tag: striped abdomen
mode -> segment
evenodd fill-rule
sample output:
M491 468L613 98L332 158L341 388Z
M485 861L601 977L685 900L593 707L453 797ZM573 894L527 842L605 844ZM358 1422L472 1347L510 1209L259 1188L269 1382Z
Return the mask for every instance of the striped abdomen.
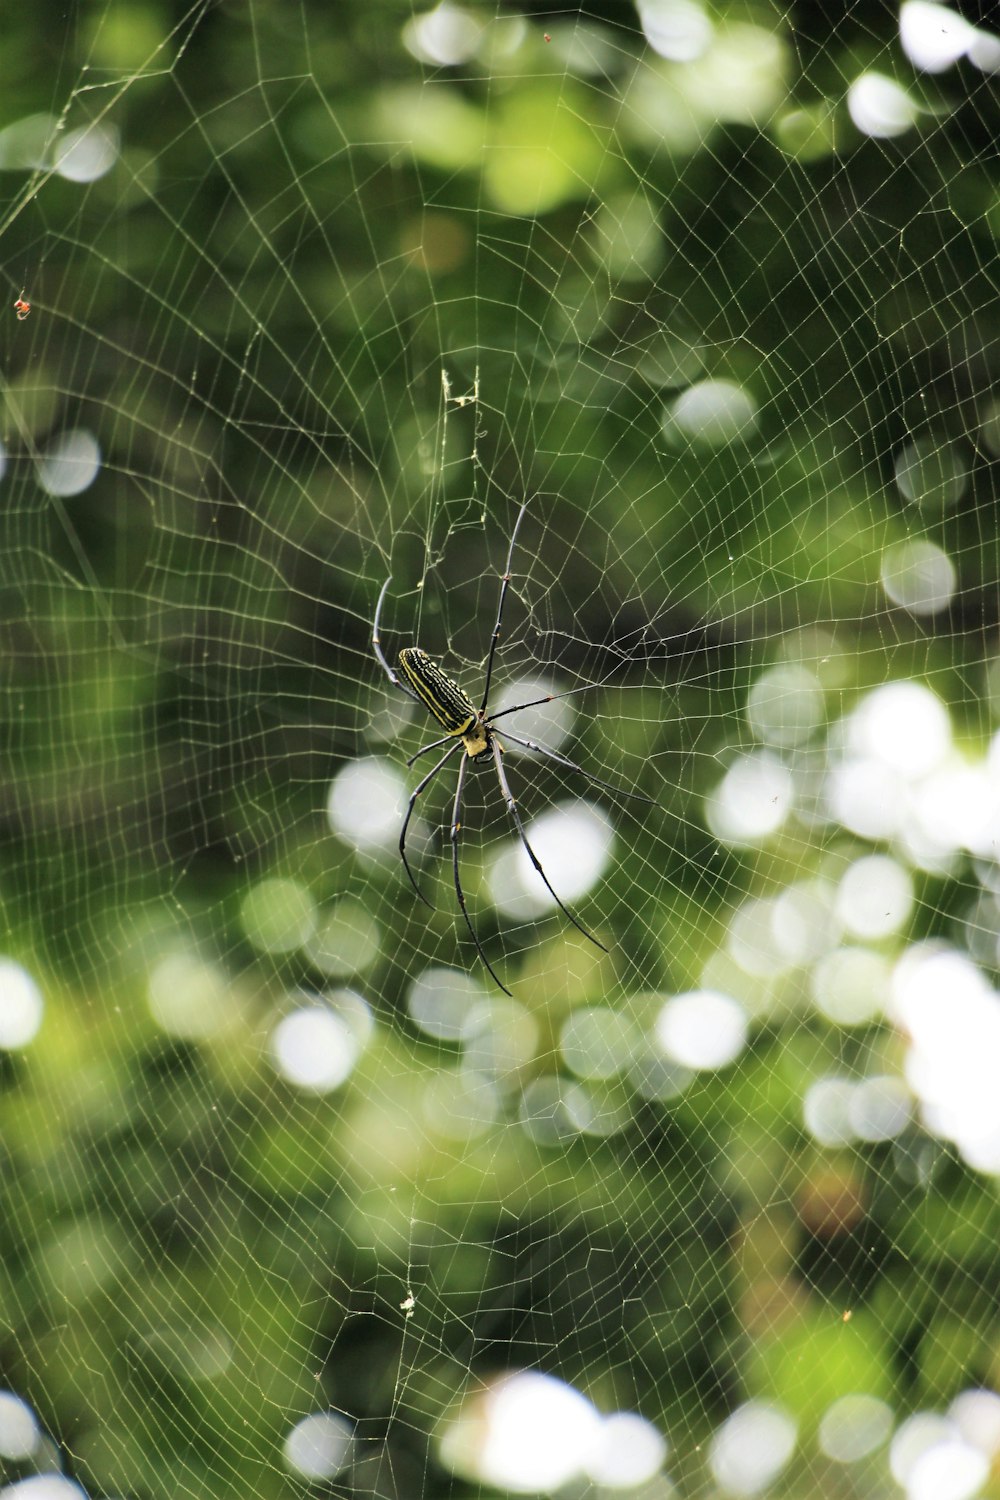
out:
M402 648L399 654L399 664L406 681L447 733L457 737L464 736L477 720L477 710L468 695L419 647Z

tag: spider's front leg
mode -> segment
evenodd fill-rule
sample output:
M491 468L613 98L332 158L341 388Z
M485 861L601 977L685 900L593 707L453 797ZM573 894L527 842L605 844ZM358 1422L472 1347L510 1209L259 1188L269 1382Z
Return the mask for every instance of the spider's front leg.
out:
M402 691L415 702L421 702L418 696L408 684L400 678L390 665L382 651L380 636L380 623L384 600L392 580L391 575L385 580L379 595L374 616L372 630L372 646L376 657L391 684Z

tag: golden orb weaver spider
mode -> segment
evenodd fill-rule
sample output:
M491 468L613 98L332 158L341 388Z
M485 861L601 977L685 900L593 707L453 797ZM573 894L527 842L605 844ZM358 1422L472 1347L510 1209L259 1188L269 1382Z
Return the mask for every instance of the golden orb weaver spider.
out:
M582 688L551 694L492 714L487 713L493 669L511 577L511 567L519 528L528 506L526 502L519 511L511 535L504 572L501 577L497 612L487 657L483 695L479 707L419 646L403 647L397 656L402 677L390 666L381 647L380 624L383 605L392 577L386 578L376 604L372 633L373 650L390 683L429 711L446 733L423 747L406 761L409 768L424 754L446 745L446 751L411 793L399 836L399 851L406 874L418 897L430 907L415 878L406 855L406 834L417 801L457 752L463 749L455 790L450 830L454 886L459 906L481 962L504 993L510 995L486 955L469 914L461 880L459 857L462 801L469 763L490 756L506 807L521 844L538 875L567 920L593 944L604 952L608 949L573 916L553 888L528 839L515 797L512 793L502 758L504 747L494 726L503 717L586 690ZM653 799L615 786L547 746L505 730L505 739L622 796L653 804Z

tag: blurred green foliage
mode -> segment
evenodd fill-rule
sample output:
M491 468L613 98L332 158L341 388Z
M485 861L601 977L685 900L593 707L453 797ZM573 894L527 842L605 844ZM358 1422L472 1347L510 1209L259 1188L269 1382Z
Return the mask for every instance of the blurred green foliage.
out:
M994 274L999 113L992 81L969 70L915 80L927 117L899 141L864 140L845 119L844 82L894 48L893 7L718 6L716 22L752 22L781 39L782 100L761 120L717 119L690 151L660 148L619 113L643 41L631 5L530 11L518 46L462 68L422 66L401 43L410 0L295 6L89 4L71 15L43 4L11 11L0 59L2 126L39 111L114 127L122 150L112 173L87 185L24 170L4 172L3 263L9 302L25 284L34 313L3 332L2 824L5 946L43 985L47 1015L37 1043L5 1058L0 1078L2 1383L32 1402L70 1472L94 1495L283 1497L307 1488L282 1466L283 1438L302 1414L331 1405L358 1423L359 1459L331 1488L384 1496L466 1491L438 1462L434 1435L457 1397L500 1369L538 1366L577 1384L605 1409L636 1408L671 1436L675 1477L694 1494L706 1483L699 1445L745 1396L778 1400L800 1419L803 1455L787 1493L825 1494L814 1426L836 1396L864 1389L905 1412L997 1379L997 1190L916 1129L895 1144L821 1151L801 1128L802 1078L899 1055L885 1026L844 1037L791 995L731 1071L705 1076L671 1104L630 1099L624 1131L541 1146L510 1115L480 1138L456 1143L426 1116L431 1081L457 1072L457 1049L417 1034L402 1001L424 961L457 961L454 910L417 908L392 864L357 856L332 834L322 812L331 776L353 756L387 750L371 730L385 696L369 647L373 602L391 567L393 640L419 615L426 642L467 668L482 661L514 502L533 496L507 663L586 681L612 676L577 724L580 756L658 799L653 815L616 811L618 865L593 908L619 946L605 962L551 921L510 931L481 904L481 930L544 1032L533 1073L554 1070L559 1025L571 1007L694 985L734 905L763 878L758 850L724 849L705 831L702 804L728 749L746 740L745 691L786 630L819 626L836 632L839 702L890 676L926 675L965 712L971 741L989 734L980 670L995 648L999 562L994 458L970 440L997 375ZM267 1049L279 997L326 982L306 953L255 950L240 916L257 881L294 878L322 909L346 894L382 924L383 951L358 984L377 1015L376 1037L344 1090L318 1100L277 1079ZM150 967L182 941L226 970L239 1020L204 1042L163 1036L145 1001ZM934 626L886 609L877 572L883 546L917 533L962 559L962 600ZM661 412L677 388L702 374L749 388L759 411L759 443L706 450L670 443ZM972 490L954 513L909 513L891 484L893 453L917 429L968 447ZM589 235L590 218L617 195L648 199L663 254L646 274L616 274ZM105 461L96 483L74 498L43 494L34 465L54 433L79 424L98 435ZM929 885L918 923L940 932L964 895L959 880ZM819 852L792 843L775 850L765 881L812 873ZM541 28L605 46L608 67L577 68ZM478 381L479 403L442 403L441 367L462 395ZM467 840L467 888L481 893L479 844ZM401 760L422 742L414 724L386 751ZM467 8L520 26L521 6Z

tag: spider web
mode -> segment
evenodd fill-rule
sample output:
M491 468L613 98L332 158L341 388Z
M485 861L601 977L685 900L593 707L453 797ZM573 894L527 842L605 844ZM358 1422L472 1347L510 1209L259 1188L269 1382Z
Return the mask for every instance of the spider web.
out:
M557 8L373 0L281 7L92 7L52 46L41 6L11 16L0 156L6 316L3 359L4 959L0 962L3 1176L0 1450L6 1494L29 1477L38 1497L530 1494L700 1496L988 1495L1000 1446L998 1339L1000 936L996 467L997 39L975 14L922 3L834 8L664 0ZM490 764L470 766L459 847L471 919L508 998L478 962L455 897L449 837L456 768L451 762L416 803L407 846L428 907L407 884L396 844L435 723L388 683L372 652L373 609L387 577L382 646L422 645L478 704L512 527L524 501L489 709L554 698L496 728L543 743L624 795L508 742L504 766L551 886L603 949L569 924L523 856Z

